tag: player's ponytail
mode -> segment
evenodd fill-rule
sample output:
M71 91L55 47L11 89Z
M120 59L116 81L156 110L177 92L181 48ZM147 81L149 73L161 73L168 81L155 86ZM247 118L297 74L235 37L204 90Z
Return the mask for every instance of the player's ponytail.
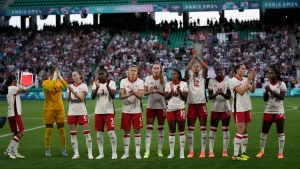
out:
M11 86L14 80L16 80L16 76L14 75L10 75L6 78L5 85L7 86Z

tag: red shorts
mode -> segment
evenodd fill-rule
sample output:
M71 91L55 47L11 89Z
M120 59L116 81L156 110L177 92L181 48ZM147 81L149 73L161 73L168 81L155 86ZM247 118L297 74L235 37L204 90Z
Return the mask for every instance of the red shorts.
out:
M9 124L11 129L12 133L16 133L24 130L24 126L22 120L21 115L16 115L18 116L14 116L8 117Z
M147 108L146 113L146 118L151 118L155 119L157 116L157 119L164 119L166 118L166 114L164 110L162 109L153 109Z
M88 115L78 115L76 116L68 116L67 123L69 124L73 124L77 125L77 124L81 125L84 124L89 123Z
M250 115L250 110L243 112L235 112L233 113L234 117L235 124L236 123L248 123L252 121L251 114Z
M186 119L186 113L185 109L181 109L183 110L178 110L170 112L167 112L167 120L170 121L185 121Z
M208 116L207 113L206 103L203 103L199 104L189 104L188 107L188 113L187 117L190 119L197 119L198 116L199 120L201 118L206 118Z
M121 129L126 130L131 130L131 123L133 124L133 128L136 130L143 128L142 115L141 113L134 114L130 114L122 112L121 127Z
M104 125L106 124L107 131L109 131L114 130L115 122L115 115L113 114L95 114L95 127L94 127L96 131L102 131L103 133L104 129Z
M282 114L276 114L264 113L263 118L264 121L271 122L275 122L277 120L284 120L285 118L285 114L284 113Z
M231 118L230 111L226 112L219 112L211 111L211 119L224 119Z

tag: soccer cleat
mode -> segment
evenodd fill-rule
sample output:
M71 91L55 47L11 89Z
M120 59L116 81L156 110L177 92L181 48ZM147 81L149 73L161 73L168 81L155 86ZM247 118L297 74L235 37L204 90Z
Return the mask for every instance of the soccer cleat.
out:
M112 160L117 159L117 154L113 154L111 159L114 159Z
M180 159L184 159L185 158L184 153L180 153Z
M261 151L255 156L258 158L262 158L264 156L264 152L262 151Z
M209 158L214 158L214 152L210 152L209 154Z
M150 156L149 150L148 152L147 150L144 154L144 157L142 158L149 158Z
M17 158L25 158L25 156L22 156L22 155L18 153L19 154L15 154L13 155Z
M101 154L94 159L101 159L105 157L103 156L105 155Z
M129 154L125 153L121 158L121 159L125 159L129 158Z
M237 161L247 161L249 159L243 158L239 155L237 156L232 156L232 160Z
M174 158L174 154L169 154L167 158L170 159Z
M188 158L192 158L194 156L194 152L190 152L187 157Z
M62 152L62 156L67 157L68 156L66 152Z
M250 157L245 154L247 153L244 153L240 156L245 159L249 159Z
M137 153L135 154L136 158L137 159L141 159L142 158L140 154L141 153Z
M203 151L202 150L199 156L199 158L205 158L205 152Z
M50 152L46 152L45 155L47 157L51 157L51 156Z
M223 151L222 156L224 157L228 157L228 153L225 151Z
M283 154L284 153L280 152L278 154L278 159L280 159L284 158Z
M81 157L78 155L73 155L72 159L79 159Z
M93 155L91 154L89 154L88 157L88 159L94 159Z
M157 152L158 157L163 157L162 151L160 150L158 150L158 154Z
M16 157L10 152L4 151L4 155L5 155L10 158L12 159L16 159Z

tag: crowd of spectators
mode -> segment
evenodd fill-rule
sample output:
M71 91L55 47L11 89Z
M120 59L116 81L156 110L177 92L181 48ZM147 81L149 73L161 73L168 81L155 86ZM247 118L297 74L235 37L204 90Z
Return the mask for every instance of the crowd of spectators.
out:
M38 75L39 84L49 77L49 70L50 66L57 67L62 72L62 76L69 82L71 82L71 74L73 70L78 69L82 71L85 78L85 82L89 83L92 76L92 70L100 60L101 56L105 51L111 36L108 32L111 30L98 27L94 27L90 25L74 26L69 25L58 29L51 26L47 26L41 31L37 31L33 40L22 46L22 51L11 62L6 65L6 73L10 73L15 70L28 70L28 71ZM16 41L12 44L18 44Z

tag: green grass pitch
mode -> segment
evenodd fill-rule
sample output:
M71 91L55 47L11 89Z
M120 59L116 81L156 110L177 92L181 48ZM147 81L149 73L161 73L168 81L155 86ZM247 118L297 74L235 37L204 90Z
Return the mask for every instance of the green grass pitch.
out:
M194 147L195 157L191 159L179 159L179 137L177 132L175 146L175 158L171 159L165 158L169 155L168 134L168 126L165 122L165 137L163 151L164 157L157 157L157 128L155 124L151 146L151 158L137 160L135 156L134 135L132 130L131 136L130 153L130 158L123 160L120 159L124 152L123 147L123 132L120 128L121 106L121 100L115 99L116 115L116 125L115 129L118 143L117 152L118 156L118 160L111 160L111 148L107 132L104 136L104 150L105 158L100 160L87 160L87 150L81 126L78 126L78 138L80 159L74 160L71 159L74 153L70 143L69 126L65 126L67 138L67 152L70 157L61 157L61 149L58 138L58 134L55 126L52 136L51 149L52 157L44 157L44 134L45 128L42 121L43 113L43 101L22 101L22 116L24 125L26 130L24 136L20 142L19 152L27 158L13 160L3 155L0 155L0 169L20 168L41 169L54 168L58 169L65 168L70 168L74 169L81 168L164 168L220 168L224 169L229 168L270 168L268 169L282 168L299 168L300 162L298 158L300 150L298 146L300 139L300 127L299 123L300 119L299 110L298 106L300 99L296 97L291 97L284 100L286 114L285 129L286 141L284 149L284 159L277 159L278 143L276 129L275 125L273 125L267 139L265 155L261 160L255 157L259 150L259 139L262 122L262 117L265 106L265 104L262 98L252 98L252 115L253 121L250 125L249 132L249 140L247 152L250 157L249 161L232 161L230 157L225 158L221 156L222 150L222 135L221 124L219 124L214 150L215 154L215 158L198 158L201 146L199 123L196 123L194 135ZM88 100L87 105L89 114L91 135L93 140L93 154L95 158L99 154L96 137L96 133L94 130L94 118L93 114L95 105L95 100ZM10 141L11 137L8 122L0 132L0 148L1 154L6 149ZM231 137L228 150L229 156L233 154L233 138L237 132L232 119L231 118L230 133ZM145 112L143 112L143 119L144 127L141 131L142 136L141 153L142 157L145 150L145 131L146 125ZM6 116L7 109L7 105L6 101L0 101L0 116ZM188 145L186 142L185 151L186 157L188 153ZM66 113L68 109L68 103L64 101ZM208 117L207 133L209 133L209 119ZM211 102L206 105L210 111ZM209 150L207 141L206 157ZM143 104L146 105L147 100L143 100Z

